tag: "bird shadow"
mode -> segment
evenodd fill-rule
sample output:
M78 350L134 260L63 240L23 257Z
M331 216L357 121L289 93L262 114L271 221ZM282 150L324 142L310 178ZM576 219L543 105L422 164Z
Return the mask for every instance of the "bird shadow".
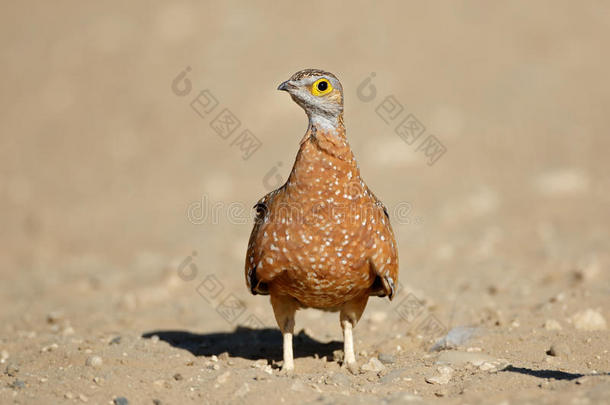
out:
M565 380L569 381L578 379L587 376L599 376L610 375L610 373L585 374L577 373L563 372L565 371L544 369L536 370L532 369L523 367L515 367L511 365L501 370L503 372L512 372L531 376L543 379Z
M256 329L239 326L234 331L225 333L221 332L200 334L177 330L159 330L147 332L142 335L144 339L149 339L156 335L159 339L174 347L188 351L196 356L206 356L219 355L226 352L232 357L239 357L251 360L265 359L278 361L282 359L282 350L283 338L279 330L270 328ZM294 358L317 356L321 358L326 356L330 362L333 358L333 351L344 348L342 342L334 341L325 343L317 340L301 330L293 339Z

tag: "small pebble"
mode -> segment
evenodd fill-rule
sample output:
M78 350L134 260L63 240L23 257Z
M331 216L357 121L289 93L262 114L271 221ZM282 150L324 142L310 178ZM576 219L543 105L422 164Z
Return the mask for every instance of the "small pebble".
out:
M128 405L129 403L129 401L124 397L116 397L113 401L114 405Z
M483 371L489 371L497 369L497 365L493 363L489 362L483 362L480 366L479 364L479 369Z
M566 296L564 292L561 292L557 294L549 299L549 302L554 303L558 302L562 302L565 300Z
M558 357L566 357L570 355L571 351L569 347L566 343L562 342L552 344L550 348L546 353L551 356Z
M333 361L339 363L343 362L344 358L344 354L343 350L334 350L333 353Z
M173 375L174 380L179 381L183 380L183 376L179 373L177 373Z
M221 353L218 357L218 359L225 361L229 359L229 354L228 352L225 352Z
M395 363L396 360L394 355L386 353L381 353L378 355L378 359L384 364L391 364Z
M74 396L71 392L67 392L64 394L64 398L69 399L73 399L74 397Z
M81 400L83 402L88 402L88 398L87 396L83 394L79 394L79 400Z
M63 318L63 313L59 311L53 311L48 314L46 319L48 324L55 324L62 320Z
M24 389L26 386L24 381L17 379L12 383L11 382L10 387L14 389Z
M361 366L361 370L366 371L379 372L385 369L385 367L377 358L373 357L369 359L369 361Z
M580 261L578 268L574 273L574 280L578 282L587 281L591 281L595 279L599 274L601 272L602 266L597 256L591 257Z
M467 326L457 326L448 331L445 336L444 336L435 343L429 351L440 351L446 349L452 348L456 348L464 345L476 335L479 333L479 329L475 327Z
M547 330L561 330L562 328L559 322L553 319L549 319L544 322L543 327Z
M263 359L258 359L260 360L257 360L253 363L251 365L252 368L262 368L266 366L267 365L267 361Z
M349 386L350 384L350 380L348 376L342 373L335 373L325 380L327 384L332 384L340 386Z
M56 350L59 346L55 343L49 345L41 348L41 352L50 352Z
M9 351L3 350L0 353L0 363L5 363L7 359L8 360L10 356L8 352Z
M156 380L152 383L157 387L170 389L171 388L171 384L168 382L164 380L160 379L161 380Z
M446 366L443 366L438 368L438 370L440 374L439 375L426 378L425 381L431 384L438 384L442 385L447 384L450 380L454 370L450 367Z
M592 331L607 330L607 324L605 319L601 313L592 309L587 309L577 313L573 315L571 319L573 322L576 329L588 331Z
M98 356L89 356L86 361L86 365L95 368L99 368L102 366L103 362L102 358Z
M17 375L19 371L19 366L13 363L7 365L5 372L8 376L13 377Z
M387 374L380 378L380 382L385 384L399 382L402 377L402 375L405 371L405 369L395 369L397 370L393 370Z
M154 399L152 400L153 404L154 405L162 405L162 401L158 399Z
M117 345L121 343L122 337L120 336L116 336L110 340L109 345Z

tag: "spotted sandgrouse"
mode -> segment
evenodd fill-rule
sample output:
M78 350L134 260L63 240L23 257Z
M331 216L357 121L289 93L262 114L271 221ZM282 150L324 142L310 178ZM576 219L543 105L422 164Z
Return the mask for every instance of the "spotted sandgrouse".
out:
M245 266L246 283L253 294L269 295L276 319L283 336L283 368L291 371L294 367L292 344L296 309L313 308L329 311L340 311L340 321L344 336L344 363L352 370L356 364L353 343L352 330L360 318L370 296L393 297L398 276L397 248L387 210L365 184L347 140L343 119L343 91L340 82L333 74L321 70L307 69L296 73L277 88L289 93L294 101L304 109L309 119L309 126L303 138L292 170L286 183L262 198L255 206L257 216L249 241Z

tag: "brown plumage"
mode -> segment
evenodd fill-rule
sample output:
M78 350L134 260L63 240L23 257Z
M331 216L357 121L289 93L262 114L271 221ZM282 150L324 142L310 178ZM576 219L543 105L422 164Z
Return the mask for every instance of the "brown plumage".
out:
M262 198L256 205L257 217L249 240L245 268L246 283L253 294L270 295L277 322L284 336L284 369L293 369L292 342L295 310L307 307L339 312L345 340L345 361L350 367L355 364L352 329L359 320L370 295L393 297L398 276L397 247L386 209L365 184L347 140L343 120L343 94L341 84L333 74L319 70L308 69L296 73L278 88L289 92L294 101L305 109L309 119L309 128L300 143L300 148L288 181L281 187Z

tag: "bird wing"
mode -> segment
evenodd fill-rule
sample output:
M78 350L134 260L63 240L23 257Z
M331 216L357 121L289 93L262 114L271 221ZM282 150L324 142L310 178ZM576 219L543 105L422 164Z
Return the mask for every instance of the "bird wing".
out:
M370 295L387 296L392 300L397 289L398 275L398 262L397 247L393 230L390 223L390 218L386 207L367 186L367 194L371 197L374 207L373 219L375 220L372 237L374 242L371 248L371 252L369 258L369 262L373 271L378 277L371 288Z
M269 295L267 282L274 276L273 271L266 271L266 274L261 278L261 272L263 265L262 261L265 254L264 248L265 244L264 242L269 226L273 224L270 218L270 208L275 198L282 188L282 187L269 193L262 198L255 204L256 216L254 225L249 240L245 265L245 275L246 283L252 294ZM276 272L281 272L281 269Z

